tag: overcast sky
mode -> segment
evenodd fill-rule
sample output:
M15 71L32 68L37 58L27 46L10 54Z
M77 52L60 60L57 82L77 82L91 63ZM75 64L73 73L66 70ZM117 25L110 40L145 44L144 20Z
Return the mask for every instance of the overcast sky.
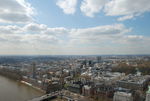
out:
M150 0L0 0L0 54L3 55L91 55L114 54L150 54Z

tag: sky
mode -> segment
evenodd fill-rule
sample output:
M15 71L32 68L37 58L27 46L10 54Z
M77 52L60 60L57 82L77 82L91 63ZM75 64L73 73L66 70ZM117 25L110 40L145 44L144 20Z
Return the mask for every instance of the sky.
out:
M104 55L139 54L150 54L150 0L0 0L0 55Z

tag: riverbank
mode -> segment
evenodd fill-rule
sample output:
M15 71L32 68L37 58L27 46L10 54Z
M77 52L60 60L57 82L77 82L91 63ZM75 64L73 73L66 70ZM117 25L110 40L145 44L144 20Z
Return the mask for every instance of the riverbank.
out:
M0 71L0 75L12 80L14 80L21 83L31 87L43 93L45 93L47 92L42 89L38 87L37 87L34 85L28 82L24 81L22 74L21 76L22 72L21 74L20 72L16 70L12 70L5 68L1 68Z
M31 99L44 95L44 93L40 91L28 86L24 84L20 83L20 81L17 81L4 76L1 76L0 74L0 101L29 101L27 100Z
M33 86L32 84L22 80L20 82L25 85L29 86L37 90L43 92L41 93L46 93L46 91L45 91L40 88Z
M0 68L0 75L3 76L4 76L11 79L16 80L21 80L22 78L22 73L21 72L17 70L13 70L6 68Z

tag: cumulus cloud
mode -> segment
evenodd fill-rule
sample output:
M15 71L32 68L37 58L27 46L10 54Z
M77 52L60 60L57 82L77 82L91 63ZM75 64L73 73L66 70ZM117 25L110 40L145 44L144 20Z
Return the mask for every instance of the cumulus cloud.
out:
M128 35L127 38L130 39L142 39L144 37L141 35Z
M98 38L106 36L106 37L111 36L119 36L131 31L130 27L129 29L127 28L122 24L113 24L115 25L111 25L99 26L90 28L80 29L74 29L70 32L73 33L70 35L74 38L96 38L94 39Z
M126 53L131 54L149 54L150 48L149 49L150 45L150 44L148 44L150 41L150 37L146 37L141 35L127 35L123 36L117 40L113 42L115 42L115 44L120 44L119 46L120 50L117 51L120 52L118 51Z
M106 16L119 16L118 21L122 21L134 18L136 16L138 16L146 12L150 12L150 1L148 0L82 0L80 8L83 13L87 16L92 17L94 17L96 13L99 13L100 11L104 12Z
M39 33L42 31L46 30L47 28L47 26L43 24L29 23L31 24L27 24L23 29L26 31L32 32Z
M105 11L107 15L115 16L124 15L131 15L140 14L145 12L150 11L150 1L148 0L111 0L110 2L106 4L106 6Z
M83 13L87 16L92 17L94 17L95 14L100 12L100 11L107 2L109 0L83 0L81 4L81 7L80 8Z
M114 41L114 42L119 43L126 44L130 44L131 46L131 44L135 45L139 43L140 41L140 43L144 41L146 38L144 36L140 35L125 35L119 38L119 39Z
M122 21L123 20L130 19L134 17L135 16L137 16L145 12L150 12L150 1L148 0L112 0L105 5L105 10L104 10L106 14L106 15L111 16L124 16L118 20L120 20Z
M150 46L148 43L150 42L150 38L139 35L132 35L128 34L133 30L130 28L128 28L122 24L117 24L101 26L97 26L88 28L67 28L61 27L51 28L43 24L33 23L34 8L25 0L0 0L0 23L12 23L12 25L0 25L0 54L26 54L24 53L31 54L108 54L112 53L116 54L123 53L148 53L150 50ZM150 4L148 0L108 0L82 0L80 8L85 15L90 17L94 17L97 12L104 11L107 16L119 16L118 21L122 21L133 18L145 12L149 12L150 10L149 4ZM77 0L57 0L57 5L62 9L64 13L69 14L73 14L76 12ZM18 25L13 25L16 24ZM22 23L20 24L17 23Z
M124 53L131 53L135 51L140 52L142 53L147 52L150 50L148 43L150 42L150 38L149 37L145 38L144 36L138 35L131 35L127 32L133 31L129 28L128 28L122 24L115 24L111 25L99 26L88 28L75 28L77 29L65 28L61 27L53 28L47 27L46 25L34 23L33 23L22 26L12 25L0 26L0 53L23 54L27 52L27 54L80 54L104 54L117 53L115 54ZM32 51L27 51L30 50Z
M45 25L41 24L30 23L32 24L28 24L24 26L23 27L14 25L0 26L0 38L4 40L10 42L8 41L14 42L12 41L17 42L17 41L21 42L34 43L38 42L39 43L43 43L44 45L44 41L46 45L47 42L52 42L52 41L56 43L58 42L57 38L54 36L57 36L52 33L50 33L50 29ZM51 28L51 32L53 32L53 30L55 30L55 34L59 33L58 34L60 33L58 32L62 29L61 28L59 29L60 28L55 29L57 28Z
M135 16L131 15L126 15L128 16L124 16L117 19L118 21L122 21L126 20L131 19Z
M62 9L64 13L69 14L74 14L76 11L77 0L58 0L56 4L56 5Z
M0 34L13 34L22 32L22 30L19 26L13 25L9 25L5 26L0 26Z
M31 22L33 20L32 16L34 13L34 9L29 3L24 0L0 0L0 22L5 23L24 23Z

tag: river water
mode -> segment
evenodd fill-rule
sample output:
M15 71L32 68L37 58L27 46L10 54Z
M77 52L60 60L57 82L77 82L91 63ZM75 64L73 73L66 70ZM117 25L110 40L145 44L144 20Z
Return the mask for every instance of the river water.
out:
M7 78L2 76L0 76L0 101L28 101L28 100L33 98L36 97L43 95L44 93L41 92L33 88L21 83Z

